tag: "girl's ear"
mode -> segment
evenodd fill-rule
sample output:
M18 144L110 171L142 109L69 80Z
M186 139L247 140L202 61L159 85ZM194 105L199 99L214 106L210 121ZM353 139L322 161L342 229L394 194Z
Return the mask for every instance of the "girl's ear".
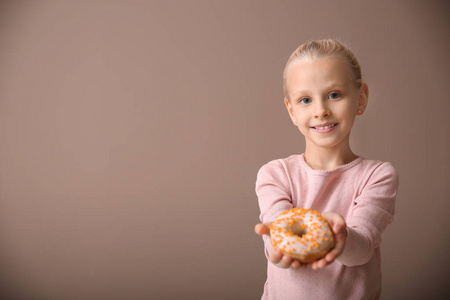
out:
M368 85L364 83L362 83L360 90L358 106L357 113L357 115L362 115L365 110L367 106L368 102L368 96L369 94Z
M293 115L292 107L288 99L286 98L284 98L285 105L289 114L290 117L294 125L297 126L297 125L294 114Z

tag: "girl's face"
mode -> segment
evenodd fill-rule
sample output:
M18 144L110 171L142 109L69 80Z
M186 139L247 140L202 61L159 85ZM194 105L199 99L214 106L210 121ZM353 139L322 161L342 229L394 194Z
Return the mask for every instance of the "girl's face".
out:
M289 100L285 98L285 103L293 123L298 127L301 133L305 136L307 149L316 147L349 149L349 136L356 114L362 114L367 104L368 94L367 85L363 84L359 89L355 87L351 74L345 63L336 58L325 58L313 62L303 61L293 63L289 68L286 75L286 89Z

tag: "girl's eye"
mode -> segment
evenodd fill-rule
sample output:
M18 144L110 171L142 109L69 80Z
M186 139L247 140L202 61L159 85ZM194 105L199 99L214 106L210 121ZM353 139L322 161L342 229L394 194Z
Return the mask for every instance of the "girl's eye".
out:
M303 104L308 104L312 102L313 101L309 98L305 97L301 99L300 100L299 102Z
M330 93L328 98L331 99L338 99L341 95L341 94L337 92L334 92Z

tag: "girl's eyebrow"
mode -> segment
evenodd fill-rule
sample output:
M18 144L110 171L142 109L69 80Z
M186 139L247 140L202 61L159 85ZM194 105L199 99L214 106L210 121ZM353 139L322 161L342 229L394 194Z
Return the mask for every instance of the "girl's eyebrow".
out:
M295 98L298 97L300 95L306 95L310 92L307 90L301 90L296 92L293 94L294 99Z
M348 85L341 83L339 83L335 82L337 83L332 83L325 88L325 90L331 90L335 88L344 88ZM306 95L310 94L310 91L308 90L300 90L293 93L293 97L295 98L301 95Z

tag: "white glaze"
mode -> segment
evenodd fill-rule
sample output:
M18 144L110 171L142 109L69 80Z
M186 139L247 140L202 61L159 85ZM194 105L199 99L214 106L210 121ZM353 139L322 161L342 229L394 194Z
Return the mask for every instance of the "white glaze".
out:
M333 234L325 219L316 211L310 209L298 208L294 208L284 212L277 217L270 227L270 231L272 243L275 248L279 249L284 253L301 260L315 260L317 255L324 255L334 244Z

